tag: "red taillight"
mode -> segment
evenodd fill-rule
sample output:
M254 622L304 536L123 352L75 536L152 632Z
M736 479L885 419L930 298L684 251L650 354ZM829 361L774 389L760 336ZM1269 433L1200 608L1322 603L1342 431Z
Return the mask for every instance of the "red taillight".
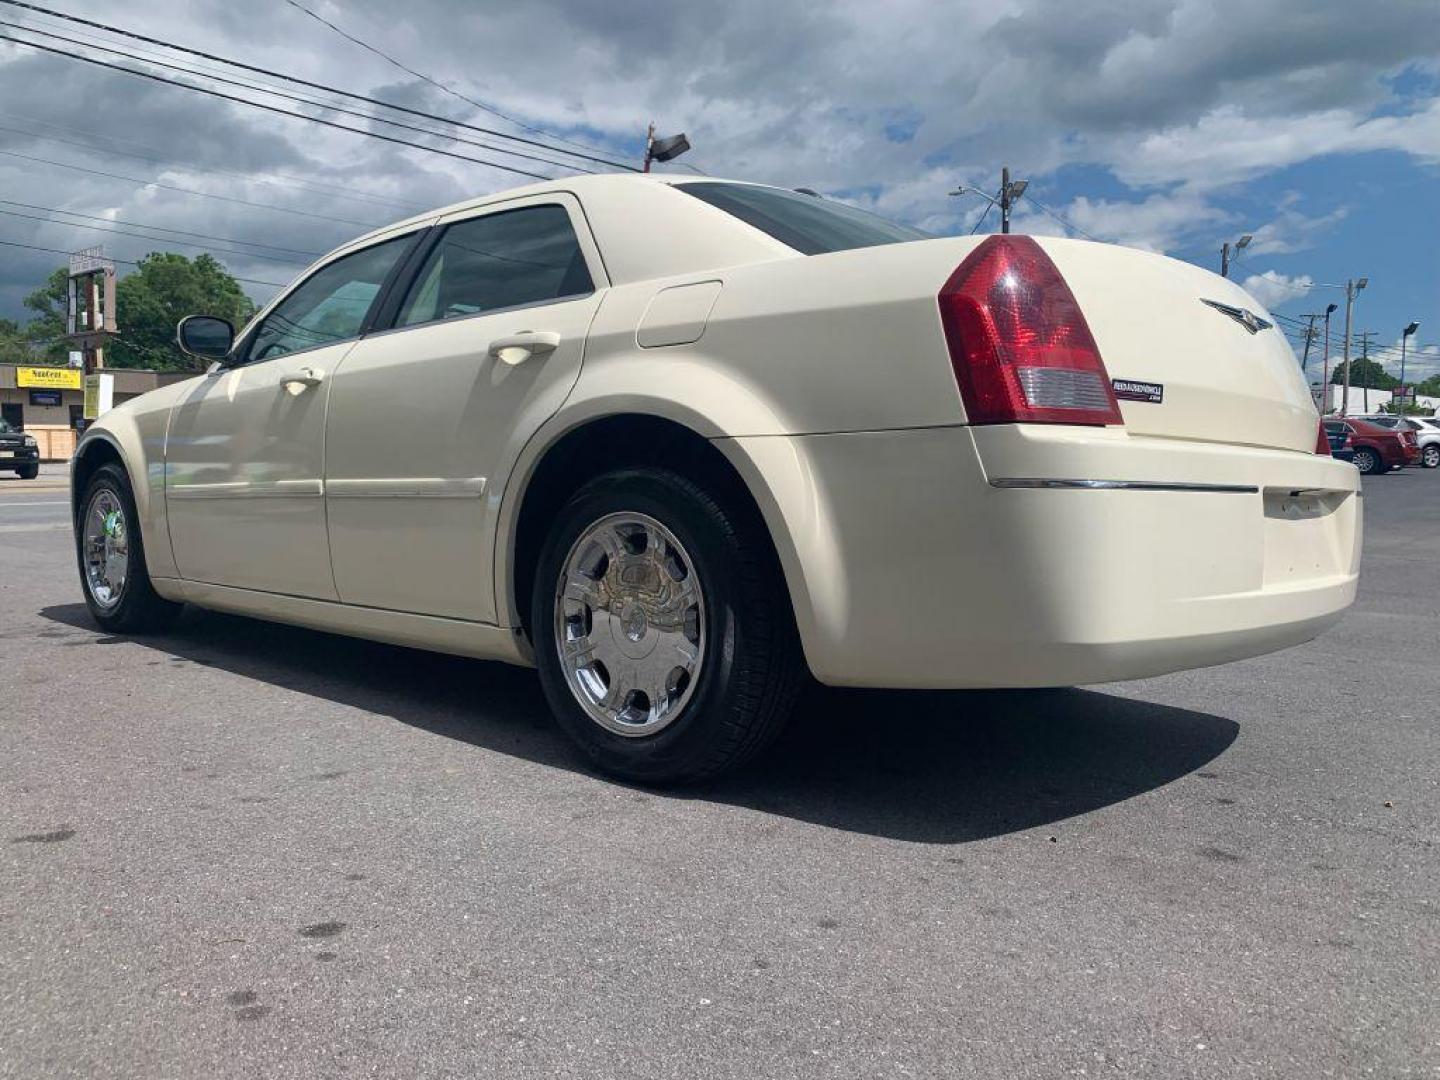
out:
M1123 424L1109 376L1081 310L1057 268L1036 242L1027 236L990 236L961 263L939 293L940 314L954 373L971 424L1028 422L1096 425Z
M1330 444L1323 420L1319 422L1317 441L1315 448L1315 453L1319 455L1331 456L1331 451Z

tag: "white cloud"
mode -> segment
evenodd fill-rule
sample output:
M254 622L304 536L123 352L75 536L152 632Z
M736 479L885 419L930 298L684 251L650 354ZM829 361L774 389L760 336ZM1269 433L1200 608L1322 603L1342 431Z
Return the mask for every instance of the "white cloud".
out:
M1304 297L1314 282L1309 275L1288 276L1268 269L1262 273L1248 276L1241 284L1265 309L1272 310L1284 304Z

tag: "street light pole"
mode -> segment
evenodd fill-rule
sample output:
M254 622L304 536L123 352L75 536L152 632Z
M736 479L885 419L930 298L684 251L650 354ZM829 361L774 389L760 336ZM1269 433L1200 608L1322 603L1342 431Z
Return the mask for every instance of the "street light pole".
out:
M1324 316L1325 327L1324 334L1324 349L1322 365L1322 382L1323 404L1321 410L1322 416L1330 410L1329 372L1330 346L1330 319L1333 312L1337 309L1338 305L1334 303L1329 303L1325 311Z
M1400 389L1403 396L1405 385L1406 347L1409 339L1418 329L1418 321L1411 321L1404 329L1402 333L1402 353L1400 369ZM1402 396L1401 407L1403 408L1405 400Z
M1222 245L1221 258L1221 277L1228 277L1231 261L1231 245L1229 241L1225 241ZM1235 259L1239 259L1239 252L1248 246L1254 237L1250 234L1243 234L1234 245Z
M1345 369L1344 388L1344 395L1342 399L1341 417L1348 416L1348 398L1351 382L1350 344L1353 309L1354 301L1357 293L1368 285L1368 278L1346 279L1346 312L1343 348Z

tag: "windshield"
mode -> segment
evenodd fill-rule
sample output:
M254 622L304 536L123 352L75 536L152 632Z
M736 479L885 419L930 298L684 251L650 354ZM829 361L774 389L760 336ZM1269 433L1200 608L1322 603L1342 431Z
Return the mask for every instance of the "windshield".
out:
M719 182L694 182L676 185L678 189L724 211L804 254L810 255L933 238L928 234L836 201L765 186Z
M0 434L7 434L18 433L19 429L15 428L7 421L3 419L0 419Z

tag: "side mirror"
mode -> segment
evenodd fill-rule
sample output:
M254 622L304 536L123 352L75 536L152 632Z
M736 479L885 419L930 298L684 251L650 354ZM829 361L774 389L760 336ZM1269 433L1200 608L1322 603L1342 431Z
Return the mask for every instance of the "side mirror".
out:
M222 318L202 315L193 315L182 319L177 326L176 338L179 348L188 355L205 360L223 360L229 355L234 343L234 328L230 322Z

